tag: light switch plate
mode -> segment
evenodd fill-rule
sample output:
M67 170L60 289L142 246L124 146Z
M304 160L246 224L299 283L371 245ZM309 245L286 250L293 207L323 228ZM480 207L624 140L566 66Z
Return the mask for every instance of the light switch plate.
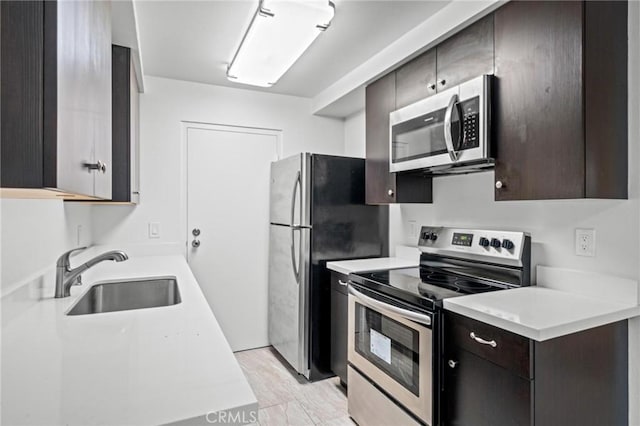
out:
M151 239L160 238L160 223L158 222L150 222L148 225L148 237Z
M596 249L596 237L594 229L575 229L575 253L579 256L594 257Z
M416 221L410 219L407 223L407 234L406 236L409 241L417 240L417 226Z

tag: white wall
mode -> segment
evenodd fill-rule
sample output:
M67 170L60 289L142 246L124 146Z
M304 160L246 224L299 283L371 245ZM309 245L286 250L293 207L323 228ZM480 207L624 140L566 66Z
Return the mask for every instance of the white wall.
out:
M364 158L366 157L365 144L365 111L362 110L346 118L344 124L344 155L346 156Z
M485 172L463 176L442 177L434 179L434 200L432 205L402 205L400 209L402 220L399 227L390 229L390 234L396 234L407 244L416 244L418 235L409 235L409 221L415 221L418 226L433 224L448 226L492 228L522 230L532 234L532 256L533 263L610 273L635 279L639 276L637 262L630 260L640 258L638 239L640 232L638 217L639 212L637 190L633 191L629 200L616 201L608 200L538 201L494 202L494 172ZM596 230L596 258L575 256L574 237L575 228L592 228ZM638 167L634 165L631 176L637 178ZM640 139L629 139L634 146ZM637 160L637 153L632 158Z
M110 206L98 206L94 208L94 222L93 234L96 243L184 243L184 231L181 227L185 185L184 180L181 121L192 121L225 125L253 127L282 130L284 157L303 151L341 155L344 150L344 128L342 120L311 116L309 99L146 76L145 81L145 93L141 95L140 134L140 183L141 187L140 204L136 207ZM161 229L160 239L148 240L148 222L159 222ZM215 197L217 184L223 186L226 182L211 182L211 195ZM251 184L251 171L247 170L246 186Z
M87 246L92 243L91 204L67 203L57 200L0 199L1 250L1 289L3 295L32 274L47 267L53 267L57 259L64 251L81 246ZM77 227L81 225L80 236Z

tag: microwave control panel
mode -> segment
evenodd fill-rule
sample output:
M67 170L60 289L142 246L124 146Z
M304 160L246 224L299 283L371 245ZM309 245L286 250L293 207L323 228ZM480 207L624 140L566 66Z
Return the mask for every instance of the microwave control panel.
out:
M479 97L474 97L474 98L460 102L460 107L463 119L462 122L462 135L460 148L461 150L474 148L479 146Z

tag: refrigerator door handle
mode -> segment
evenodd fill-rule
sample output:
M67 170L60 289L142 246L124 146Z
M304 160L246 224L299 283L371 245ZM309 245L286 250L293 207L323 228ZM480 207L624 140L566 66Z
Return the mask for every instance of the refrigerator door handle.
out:
M296 177L293 188L293 192L291 202L291 216L290 225L294 228L298 228L299 230L299 223L297 226L295 222L296 198L296 197L298 190L299 187L301 187L301 175L300 171L298 171Z
M291 259L293 271L296 281L296 282L299 286L300 282L300 271L298 265L296 264L295 247L295 232L300 230L300 228L298 227L291 227Z
M296 262L295 249L295 232L301 229L300 225L295 224L296 197L298 189L301 185L301 174L298 170L294 184L292 197L291 202L291 218L290 222L291 228L291 258L293 271L296 281L299 286L300 283L300 269Z

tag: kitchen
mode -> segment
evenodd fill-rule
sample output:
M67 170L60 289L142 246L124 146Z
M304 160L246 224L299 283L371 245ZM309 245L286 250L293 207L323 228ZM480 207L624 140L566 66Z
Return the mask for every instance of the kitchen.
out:
M139 205L101 205L53 200L2 198L3 423L30 423L26 420L15 420L7 410L8 387L5 378L7 331L25 311L37 308L38 298L51 298L53 289L35 290L27 302L12 300L18 283L53 264L64 251L83 246L125 250L131 258L129 262L102 264L83 277L85 285L72 289L72 297L79 297L96 280L132 277L136 253L188 256L185 242L192 243L191 228L185 207L187 199L183 123L235 126L282 131L278 159L304 152L366 158L365 88L410 59L503 6L501 2L454 2L425 7L419 20L407 8L403 17L407 25L369 55L315 93L295 97L278 94L277 89L243 90L218 84L202 84L202 77L170 78L183 61L163 58L163 49L177 51L185 47L167 45L164 21L179 13L180 7L150 3L140 2L128 7L136 11L141 63L133 66L145 70L140 98ZM628 199L495 201L496 171L433 178L432 202L389 204L389 256L398 256L396 246L416 246L421 227L444 225L457 228L506 229L526 232L532 236L531 264L585 271L637 280L639 251L638 158L639 121L638 71L639 10L637 2L629 2L628 143ZM628 424L640 425L639 384L640 343L638 318L629 321ZM575 229L597 229L596 257L576 256ZM317 39L318 46L339 25L341 10L348 10L349 2L336 2L335 25ZM72 360L65 360L61 350L59 374L73 374ZM147 276L178 275L167 268L152 267ZM214 242L203 226L201 238L203 249ZM231 52L235 50L244 30L235 29ZM65 402L66 410L83 404L82 398ZM95 417L84 417L84 423L110 423ZM155 70L166 60L164 78ZM187 43L191 34L183 27L181 35ZM205 66L195 66L203 74L213 73ZM250 17L255 4L243 7ZM249 186L252 178L247 175L241 185ZM224 242L233 237L232 232L218 239ZM259 218L267 230L269 217ZM246 256L237 260L239 267L250 257ZM62 413L60 423L72 422ZM222 67L217 78L226 79ZM547 177L541 173L535 178L542 181ZM42 415L54 416L43 407ZM537 282L534 266L531 281ZM131 401L145 399L139 394ZM105 272L119 276L104 277ZM169 351L178 349L167 345Z

